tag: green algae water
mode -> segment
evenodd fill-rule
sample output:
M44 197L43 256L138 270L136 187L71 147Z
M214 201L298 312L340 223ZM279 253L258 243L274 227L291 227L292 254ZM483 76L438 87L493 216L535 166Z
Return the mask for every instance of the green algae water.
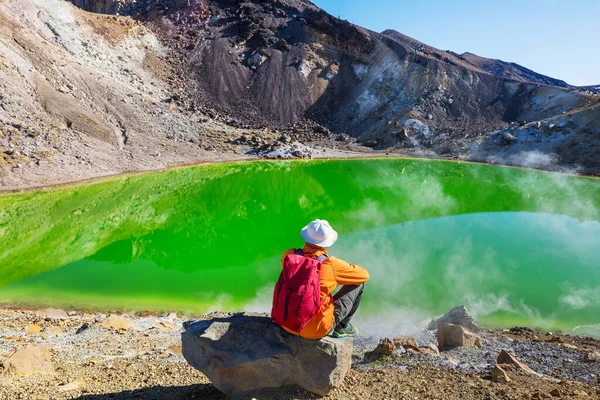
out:
M496 327L523 326L600 336L600 180L538 171L465 163L399 159L376 159L213 164L149 174L120 177L94 183L0 196L0 304L110 310L114 309L172 311L196 314L218 309L269 311L272 287L280 271L280 256L284 250L302 245L298 230L314 218L328 219L341 236L329 252L348 261L367 267L371 275L360 314L373 323L423 322L459 304L465 304L482 324Z

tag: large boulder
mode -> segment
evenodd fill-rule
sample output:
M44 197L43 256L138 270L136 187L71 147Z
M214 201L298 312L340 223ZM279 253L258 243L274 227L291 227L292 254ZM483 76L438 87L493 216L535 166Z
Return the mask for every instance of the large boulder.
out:
M232 316L184 323L185 330L182 334L182 354L189 364L206 375L217 389L228 395L264 388L297 385L318 395L325 395L333 388L340 385L351 366L353 342L351 338L337 339L326 337L320 340L305 339L288 333L274 323L267 317L240 314Z
M437 329L439 324L442 322L448 323L465 327L466 328L473 332L477 332L481 329L475 324L471 315L467 308L463 305L455 307L454 308L439 318L430 322L427 329L432 330Z
M469 346L481 348L482 346L482 341L480 337L461 326L442 322L439 324L437 334L439 349L445 349L463 346Z

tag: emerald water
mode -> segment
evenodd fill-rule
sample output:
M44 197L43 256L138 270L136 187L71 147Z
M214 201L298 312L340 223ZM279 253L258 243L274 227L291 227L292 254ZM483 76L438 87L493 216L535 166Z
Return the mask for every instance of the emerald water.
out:
M281 268L279 260L283 250L303 245L298 232L310 219L328 219L341 236L329 253L367 267L371 274L360 313L374 323L420 322L464 303L482 323L495 327L524 326L600 336L600 180L528 170L466 163L399 159L375 159L216 164L116 178L88 184L0 196L0 303L73 308L173 311L200 313L216 309L268 311L272 288Z

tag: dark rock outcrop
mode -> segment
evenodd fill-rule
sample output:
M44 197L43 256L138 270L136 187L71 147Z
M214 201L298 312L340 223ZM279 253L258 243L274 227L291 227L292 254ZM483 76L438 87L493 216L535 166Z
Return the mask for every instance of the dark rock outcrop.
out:
M186 330L182 334L182 354L190 365L204 373L219 390L228 395L245 392L262 388L296 385L319 395L325 395L333 388L340 385L351 366L353 342L351 338L337 339L326 337L320 340L309 340L288 333L275 324L270 323L269 317L240 314L228 317L184 323Z

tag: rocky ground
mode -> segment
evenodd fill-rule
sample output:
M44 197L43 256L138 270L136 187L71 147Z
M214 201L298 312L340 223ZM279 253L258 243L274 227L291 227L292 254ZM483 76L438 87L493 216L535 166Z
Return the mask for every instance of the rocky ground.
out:
M183 323L188 317L171 314L159 316L152 313L123 314L116 312L107 314L45 310L1 309L0 314L0 357L3 367L0 373L0 399L180 399L184 398L219 399L225 397L213 387L204 375L188 366L181 354L181 332ZM483 348L460 347L438 353L431 344L436 344L435 331L424 331L414 336L418 347L429 349L416 351L406 344L390 354L379 351L374 355L368 354L377 347L379 338L363 337L356 338L353 366L342 386L330 392L326 399L549 399L587 399L600 398L600 361L596 358L600 349L600 340L547 333L535 333L523 327L507 330L486 330L479 332ZM506 350L531 368L535 374L516 368L506 368L510 381L506 383L493 381L490 370L501 350ZM299 388L264 390L238 398L312 399L318 397Z

